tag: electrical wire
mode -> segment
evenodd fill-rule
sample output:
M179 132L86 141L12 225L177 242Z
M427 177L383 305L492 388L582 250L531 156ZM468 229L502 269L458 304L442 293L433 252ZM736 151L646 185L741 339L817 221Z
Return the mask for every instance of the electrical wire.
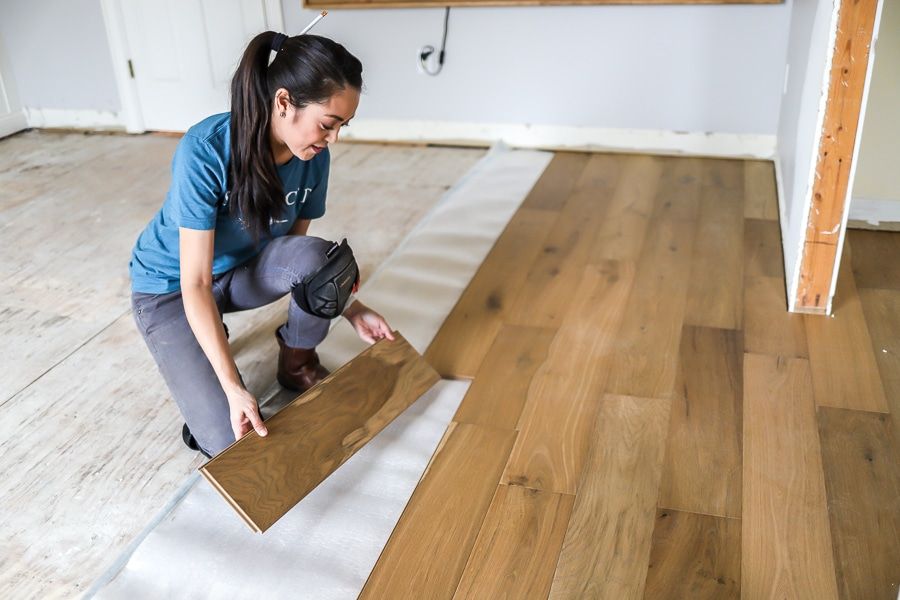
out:
M422 70L427 74L431 76L437 76L442 70L445 60L445 52L448 29L450 7L446 7L445 10L443 32L441 47L438 56L438 65L436 69L432 70L428 68L427 60L435 51L434 47L429 45L424 47L420 55L420 62Z

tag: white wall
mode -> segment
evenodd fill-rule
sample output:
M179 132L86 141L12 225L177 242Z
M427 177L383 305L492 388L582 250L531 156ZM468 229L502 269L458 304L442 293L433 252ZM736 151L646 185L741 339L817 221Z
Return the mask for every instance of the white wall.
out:
M789 306L793 309L812 190L812 185L824 107L830 53L829 48L833 47L833 23L835 0L799 0L794 3L791 19L787 57L789 68L785 95L782 100L777 132L779 164L781 224Z
M590 6L584 7L451 8L446 65L438 78L419 74L415 66L418 49L425 44L440 45L444 9L398 9L332 10L312 31L338 40L363 61L366 90L358 112L359 118L566 125L617 128L774 135L777 125L791 2L773 5L691 6ZM297 1L282 0L287 33L300 31L317 13L299 8Z
M883 6L877 41L874 50L874 62L853 188L850 218L859 218L854 206L861 201L876 201L892 203L884 208L891 207L893 216L890 220L900 220L900 178L900 120L897 115L900 110L900 3L889 0Z
M30 110L81 110L111 113L117 113L120 107L99 0L3 0L0 15L0 37L3 41L17 86L19 98L23 106Z
M2 38L0 38L0 137L6 136L26 128L27 122L18 97L16 81L12 73L12 66L8 59L8 55Z

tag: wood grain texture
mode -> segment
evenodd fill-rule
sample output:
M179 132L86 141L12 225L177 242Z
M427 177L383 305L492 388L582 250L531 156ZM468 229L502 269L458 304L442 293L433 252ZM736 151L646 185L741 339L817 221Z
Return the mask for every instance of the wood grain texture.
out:
M251 431L201 467L201 472L255 531L264 532L436 382L440 377L398 333L394 341L382 340L367 349L266 422L269 434L264 438Z
M888 415L822 407L817 413L838 584L841 598L847 599L864 598L895 600L900 589L900 441Z
M871 340L851 270L844 267L839 278L832 313L828 318L811 315L804 316L816 401L817 405L883 412L889 411L874 354Z
M561 210L574 189L575 185L579 180L591 156L587 153L567 152L556 152L545 170L521 205L522 208L555 211Z
M881 376L881 380L890 412L900 435L900 290L860 289L858 291L872 345L872 350Z
M483 598L487 600L531 598L545 598L548 594L574 501L571 495L550 493L517 486L499 485L477 538L454 598Z
M367 8L437 8L449 6L464 7L509 6L541 6L584 5L657 4L772 4L783 3L784 0L448 0L305 0L303 6L307 8L344 9Z
M418 485L367 581L359 598L426 598L431 599L452 598L496 489L498 481L516 435L513 431L468 424L452 424Z
M618 183L608 204L604 217L595 229L595 239L589 260L594 263L605 259L637 261L641 251L659 187L664 162L662 157L643 155L624 156Z
M759 219L778 222L779 218L774 162L766 160L744 160L744 216L748 219Z
M556 221L558 214L551 211L521 208L513 217L476 273L424 354L426 358L442 376L449 378L474 377L503 322L503 315L518 296L536 256L544 251L543 240Z
M588 261L595 239L593 233L603 220L609 201L614 192L621 168L623 157L607 154L596 154L591 157L560 213L554 226L545 239L543 248L531 267L527 278L509 312L504 315L504 322L527 326L558 327L570 308L573 291L577 289L584 266Z
M494 341L455 415L454 421L479 424L509 429L516 429L527 397L528 390L535 372L544 361L555 333L552 329L522 327L506 325L502 328Z
M670 406L669 400L606 395L603 399L594 430L593 443L583 473L549 597L554 599L567 598L642 598L647 572Z
M653 536L644 598L658 600L665 599L720 600L740 598L741 520L662 509L657 512Z
M743 330L744 348L746 352L776 356L808 357L809 353L807 345L806 327L803 315L788 312L784 279L759 276L745 277L744 300L744 326Z
M743 246L735 241L742 239L744 231L743 205L744 183L744 171L743 160L709 160L704 162L701 178L699 221L696 229L684 322L688 324L729 329L740 329L742 321L743 279Z
M826 600L838 598L825 494L825 489L809 365L804 359L744 354L743 483L742 552L742 598L813 598Z
M591 429L603 390L619 326L634 276L632 264L608 261L602 264L585 266L580 285L571 300L570 311L551 344L546 360L533 377L524 409L518 425L520 434L503 476L503 483L514 484L562 493L575 493L583 462L594 434Z
M846 241L852 246L852 270L858 288L874 288L900 290L900 236L899 232L881 231L847 230Z
M685 326L680 347L679 385L673 400L667 447L659 500L659 507L712 515L741 518L741 494L742 372L743 346L740 331Z
M677 365L677 355L683 323L695 223L687 220L655 220L651 222L644 248L636 268L634 288L631 293L613 354L607 392L648 397L671 398L674 393Z
M814 180L804 245L800 262L800 275L797 289L790 292L796 297L795 307L808 310L824 310L828 302L836 260L836 253L843 227L843 217L848 196L848 189L857 139L859 121L874 32L877 2L861 2L857 0L840 0L835 46L829 49L831 56L825 112L817 154Z
M745 276L760 276L778 278L784 280L784 266L780 227L778 222L756 219L744 219L744 270Z

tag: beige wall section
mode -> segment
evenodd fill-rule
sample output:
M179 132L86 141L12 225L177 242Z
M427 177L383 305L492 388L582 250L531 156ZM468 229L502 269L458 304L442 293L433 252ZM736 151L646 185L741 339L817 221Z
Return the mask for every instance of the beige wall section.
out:
M878 39L875 48L875 57L852 197L856 199L889 200L900 202L900 171L897 167L900 162L900 122L897 118L897 108L900 104L900 2L886 1L883 6Z

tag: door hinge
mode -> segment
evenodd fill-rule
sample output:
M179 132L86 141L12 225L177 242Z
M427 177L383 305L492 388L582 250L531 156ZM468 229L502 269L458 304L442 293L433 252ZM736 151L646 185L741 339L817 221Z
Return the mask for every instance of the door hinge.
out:
M133 64L131 59L128 59L128 67L130 75L130 76L133 80L135 77L134 69Z

